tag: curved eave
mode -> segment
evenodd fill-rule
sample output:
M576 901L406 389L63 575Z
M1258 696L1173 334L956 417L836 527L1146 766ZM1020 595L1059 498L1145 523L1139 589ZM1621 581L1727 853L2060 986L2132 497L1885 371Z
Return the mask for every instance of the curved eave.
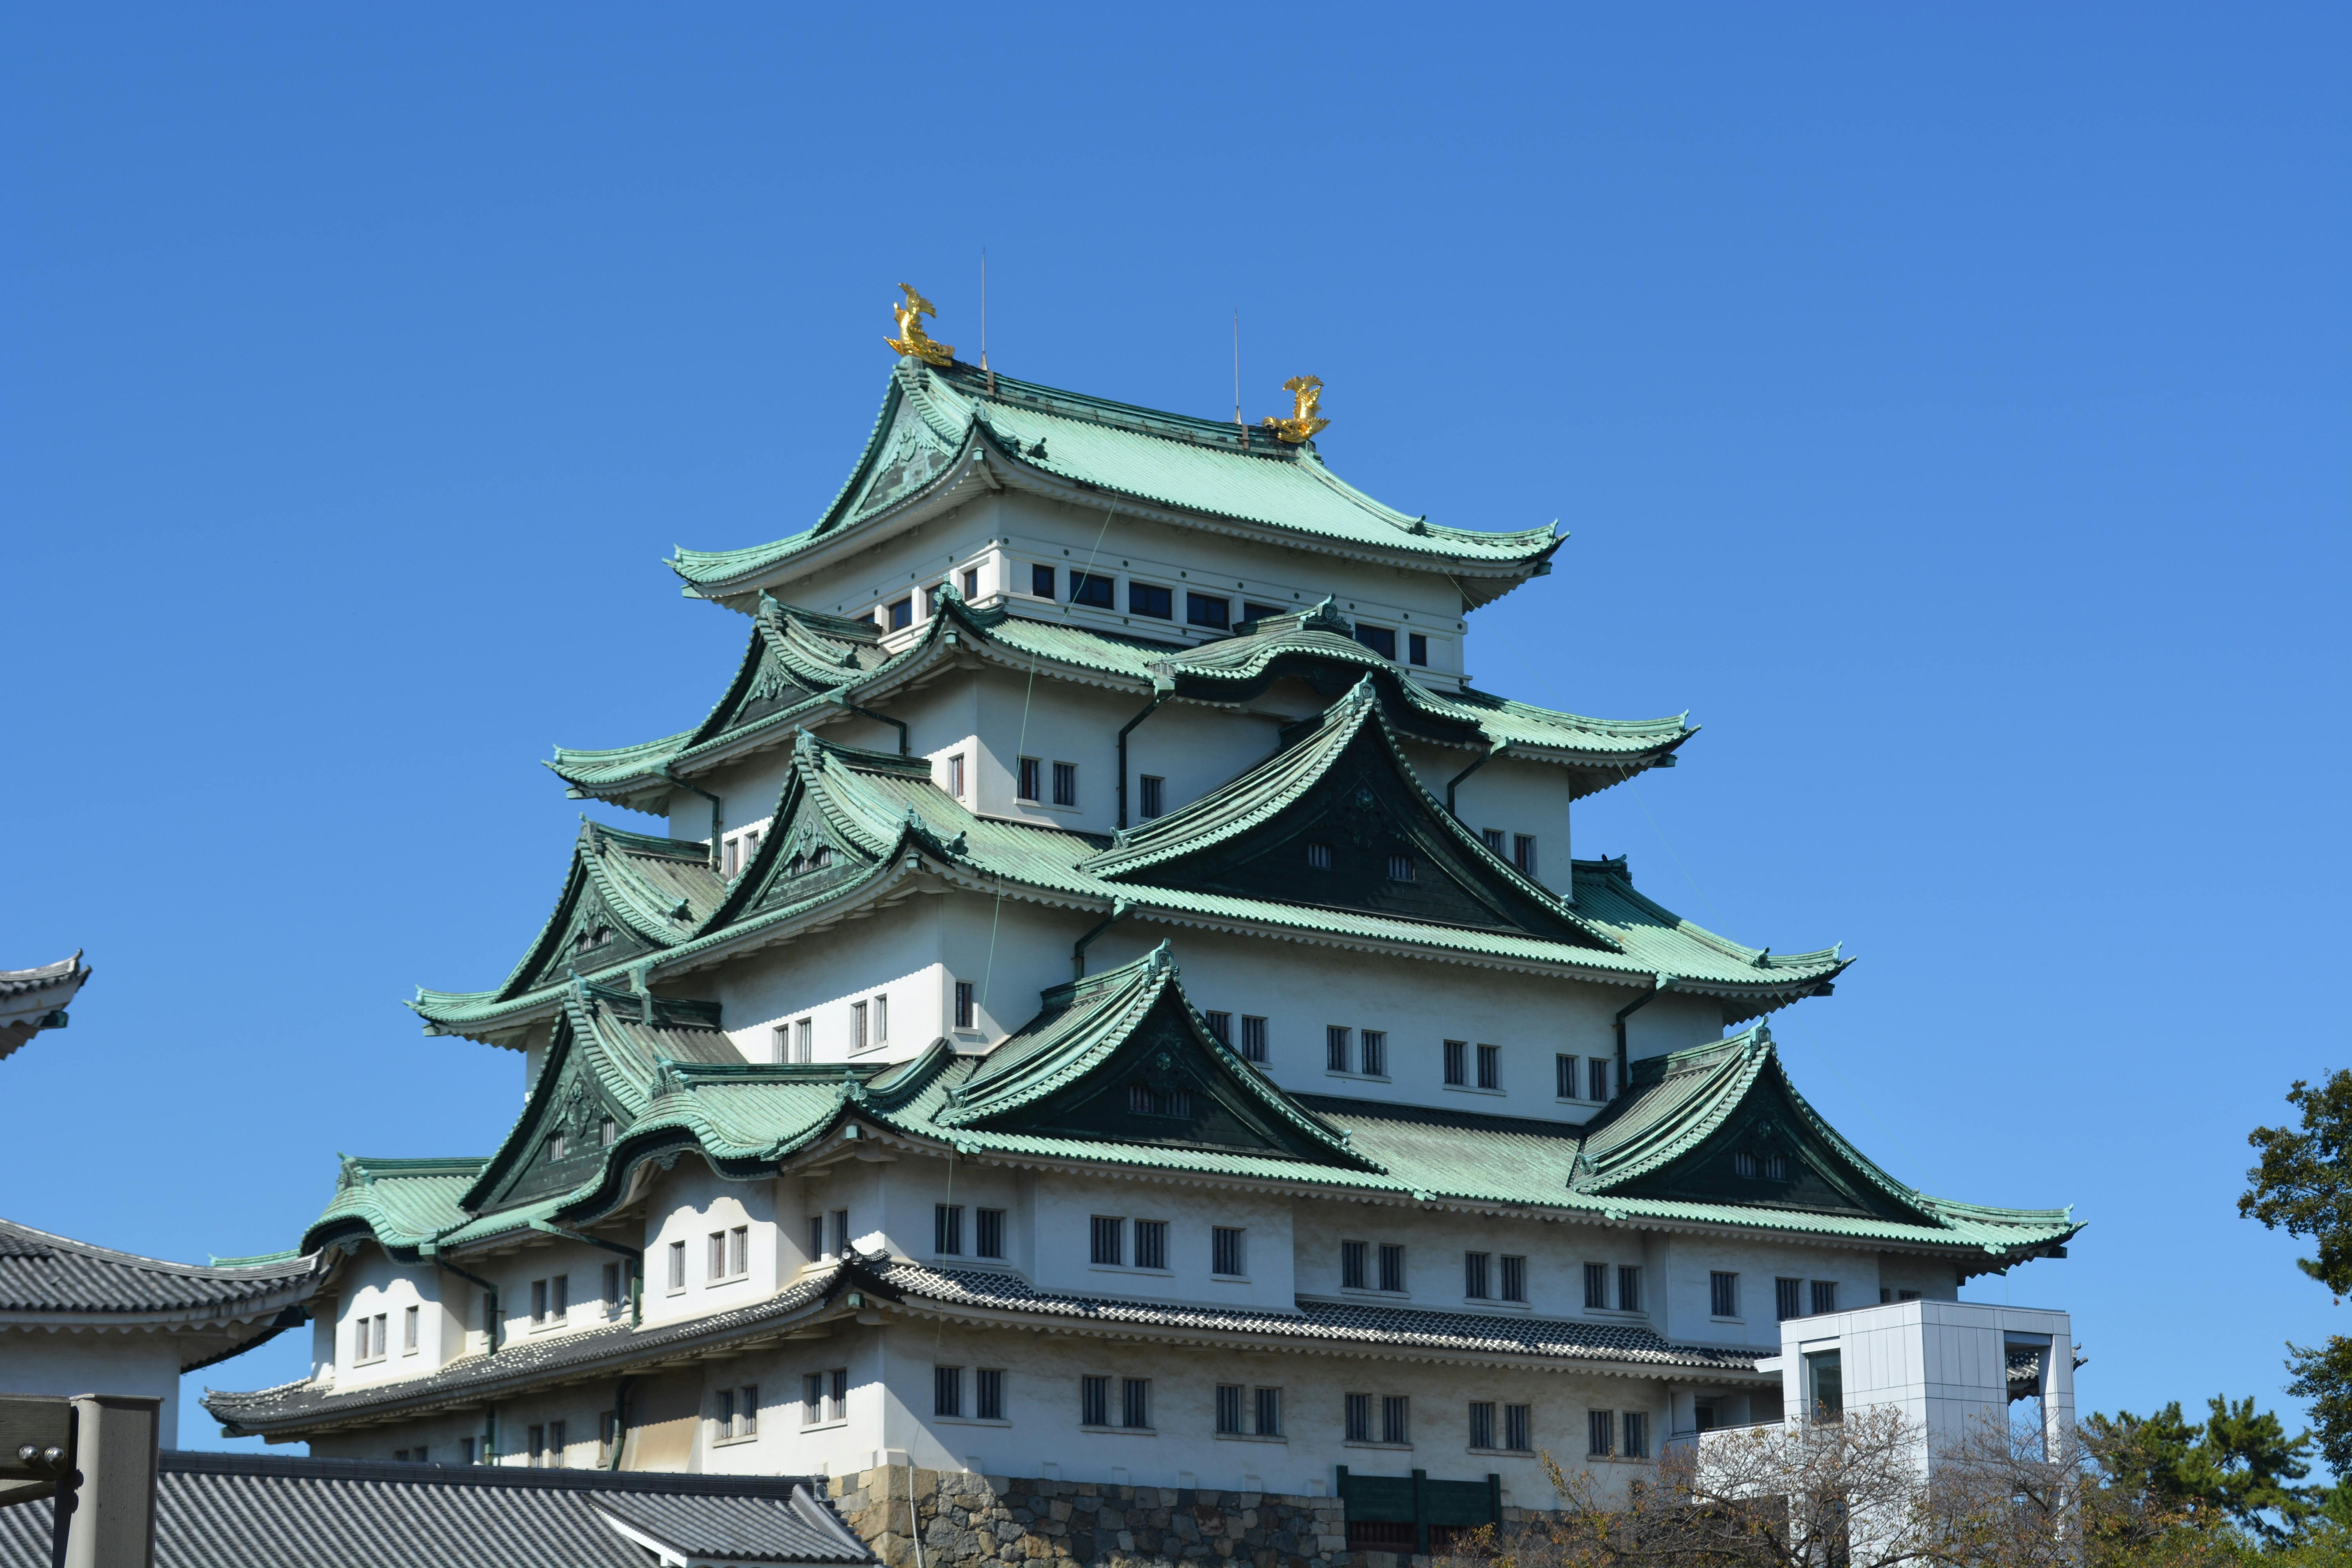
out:
M1564 540L1555 530L1504 538L1526 544L1513 553L1435 551L1401 531L1397 543L1360 542L1288 528L1263 520L1181 506L1095 482L1060 476L1024 461L983 424L974 419L940 471L901 499L863 518L836 527L820 526L768 545L733 552L680 552L667 563L684 580L687 593L745 610L751 597L828 563L839 555L866 548L877 538L932 517L979 495L1007 486L1086 510L1109 509L1137 520L1213 533L1379 565L1453 574L1472 607L1490 602L1529 577L1542 574Z

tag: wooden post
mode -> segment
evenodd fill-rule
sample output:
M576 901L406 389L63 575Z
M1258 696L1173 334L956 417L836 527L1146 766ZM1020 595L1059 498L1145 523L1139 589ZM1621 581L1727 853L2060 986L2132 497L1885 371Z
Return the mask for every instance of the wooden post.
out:
M55 1562L62 1568L152 1568L161 1397L85 1394L72 1398L74 1476L71 1488L61 1487L56 1501Z

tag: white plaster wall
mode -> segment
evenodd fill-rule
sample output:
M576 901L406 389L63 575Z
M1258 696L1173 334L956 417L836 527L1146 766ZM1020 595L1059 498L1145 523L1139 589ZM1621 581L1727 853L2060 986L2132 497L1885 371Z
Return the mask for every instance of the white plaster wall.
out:
M452 1310L463 1312L467 1299L462 1289L445 1306L443 1280L449 1278L434 1268L399 1264L371 1244L346 1265L339 1282L341 1295L333 1304L335 1379L341 1387L362 1387L422 1375L463 1353L461 1321L453 1319ZM355 1361L358 1321L379 1314L386 1316L386 1354L364 1363ZM404 1317L411 1306L418 1309L418 1344L413 1351L404 1346Z
M1034 1183L1034 1279L1038 1289L1071 1295L1167 1300L1286 1310L1295 1305L1290 1205L1271 1198L1240 1192L1188 1190L1152 1183L1056 1175ZM1244 1228L1246 1279L1225 1279L1210 1274L1212 1229L1220 1225ZM1096 1215L1127 1219L1126 1267L1097 1266L1090 1262L1090 1221ZM1159 1271L1133 1268L1132 1232L1136 1220L1168 1223L1168 1267Z
M947 1030L953 980L941 964L941 899L919 895L871 915L787 943L767 947L710 970L680 978L680 992L717 998L730 1038L749 1062L773 1061L773 1027L812 1017L814 1059L824 1062L898 1060L917 1054ZM853 1051L853 1005L868 1003L869 1043L865 1052ZM888 997L887 1040L872 1039L872 1000L879 994Z
M703 1316L747 1306L772 1293L788 1260L779 1257L778 1184L774 1181L738 1182L725 1179L690 1152L656 1184L646 1205L644 1320L647 1325ZM749 1268L746 1275L713 1279L707 1269L707 1242L710 1233L728 1231L738 1225L749 1227ZM669 1247L679 1241L685 1244L685 1282L674 1290L669 1284Z
M159 1441L163 1449L176 1449L180 1411L179 1392L184 1337L158 1331L121 1331L21 1330L0 1333L0 1394L68 1397L91 1393L161 1398Z
M1511 835L1533 835L1537 840L1536 881L1563 898L1572 895L1570 777L1564 768L1505 758L1489 763L1456 786L1456 817L1475 833L1492 828L1504 832L1503 858L1509 860L1515 853ZM1475 752L1415 746L1412 756L1423 784L1443 802L1446 782L1475 760Z
M1783 1326L1777 1317L1775 1280L1784 1277L1804 1280L1802 1306L1809 1312L1811 1281L1835 1282L1841 1309L1876 1303L1878 1293L1878 1258L1868 1252L1787 1242L1769 1237L1712 1237L1656 1233L1649 1245L1656 1264L1656 1321L1659 1331L1675 1342L1748 1346L1769 1354L1781 1343ZM1738 1274L1739 1315L1733 1321L1716 1319L1711 1312L1711 1275L1718 1270Z

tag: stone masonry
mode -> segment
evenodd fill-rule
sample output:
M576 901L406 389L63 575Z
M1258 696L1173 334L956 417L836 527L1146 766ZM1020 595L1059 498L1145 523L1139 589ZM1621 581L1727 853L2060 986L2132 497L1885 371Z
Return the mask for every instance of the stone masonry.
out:
M1342 1504L1335 1498L1003 1478L897 1466L832 1478L828 1490L841 1516L889 1568L1139 1568L1189 1564L1261 1568L1381 1568L1401 1560L1387 1552L1349 1553Z

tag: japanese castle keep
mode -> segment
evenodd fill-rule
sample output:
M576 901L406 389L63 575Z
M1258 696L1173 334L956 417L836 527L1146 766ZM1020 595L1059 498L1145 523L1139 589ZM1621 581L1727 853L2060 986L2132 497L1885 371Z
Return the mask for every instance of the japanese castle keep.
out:
M1348 486L1317 452L1318 383L1298 378L1293 414L1253 426L1159 412L991 374L928 338L911 290L874 432L836 498L805 531L755 547L675 556L687 592L744 621L741 662L678 700L677 733L547 763L572 794L645 820L583 823L545 924L492 989L418 993L425 1027L518 1053L526 1099L509 1134L487 1155L351 1159L299 1250L322 1254L310 1377L205 1402L230 1432L309 1442L319 1457L847 1478L889 1465L1024 1480L1344 1498L1350 1475L1472 1484L1518 1507L1546 1506L1539 1450L1613 1487L1675 1434L1780 1415L1782 1321L1900 1300L1951 1301L1969 1278L2062 1250L2074 1218L1930 1197L1884 1172L1808 1106L1778 1056L1767 1016L1831 990L1847 958L1749 945L1693 925L1645 896L1624 860L1572 858L1575 802L1673 763L1694 731L1681 720L1608 721L1528 706L1468 684L1470 615L1507 593L1549 594L1557 531L1486 531L1392 509Z

